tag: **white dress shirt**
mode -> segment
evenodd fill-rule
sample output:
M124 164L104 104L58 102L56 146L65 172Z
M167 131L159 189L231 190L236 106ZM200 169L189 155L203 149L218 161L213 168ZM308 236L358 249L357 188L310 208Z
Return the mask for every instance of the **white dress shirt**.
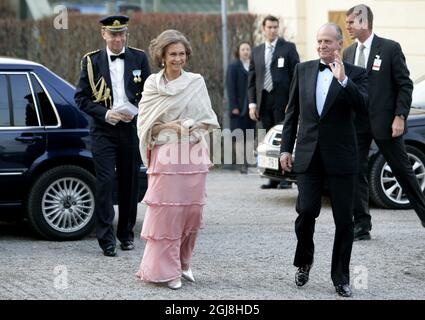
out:
M241 60L242 64L244 68L248 73L249 69L250 60L246 60L246 61Z
M124 77L124 60L118 58L112 61L110 56L115 54L107 47L106 49L108 57L109 68L111 80L112 88L113 100L113 104L110 111L109 109L105 115L105 119L108 119L108 113L115 110L118 106L122 106L124 103L129 102L125 92ZM125 53L125 46L122 51L118 54ZM115 124L114 122L110 124Z
M327 96L334 76L331 70L327 69L324 70L318 73L316 89L316 105L317 111L319 115L319 117L322 113ZM348 82L348 78L347 75L343 81L338 81L342 87L346 87ZM325 64L322 60L321 63Z
M323 70L325 71L319 71L317 80L316 91L316 103L317 111L319 115L320 116L323 110L326 99L331 83L333 79L333 73L328 69Z
M365 47L364 50L365 62L366 66L368 65L368 61L371 49L372 42L374 37L374 36L373 32L369 37L363 44ZM359 41L357 41L358 43L355 56L354 64L357 65L358 60L360 52L360 46L362 43Z
M112 62L110 56L115 54L107 48L109 67L111 79L113 96L113 103L112 110L114 110L114 106L119 106L129 101L127 97L125 92L124 79L124 60L117 58ZM125 46L122 51L118 54L125 53Z

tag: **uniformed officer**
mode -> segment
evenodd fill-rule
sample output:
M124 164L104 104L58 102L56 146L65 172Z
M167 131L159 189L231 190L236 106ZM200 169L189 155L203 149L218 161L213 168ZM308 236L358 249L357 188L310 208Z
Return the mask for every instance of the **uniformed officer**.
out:
M91 126L92 150L96 173L95 213L96 217L96 236L105 256L116 256L116 240L112 223L114 219L113 196L115 172L117 177L119 215L117 231L117 237L120 241L122 250L134 250L134 236L133 229L136 219L139 194L138 177L140 162L136 124L137 107L142 94L145 79L150 75L150 69L147 57L142 50L126 46L128 24L129 18L125 16L109 16L98 21L102 24L101 33L107 48L87 53L82 60L81 66L82 70L75 95L75 100L80 109L92 117Z

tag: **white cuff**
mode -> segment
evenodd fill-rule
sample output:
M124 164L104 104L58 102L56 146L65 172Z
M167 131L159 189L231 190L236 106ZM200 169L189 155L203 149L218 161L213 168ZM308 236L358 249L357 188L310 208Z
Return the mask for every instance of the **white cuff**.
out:
M108 110L105 115L105 122L106 122L114 126L120 121L116 121L108 120L108 115L110 111L111 113L111 110Z
M250 103L249 105L249 109L257 108L255 107L257 106L256 103Z
M339 83L345 88L347 85L348 81L348 77L346 76L344 80L342 82L338 80Z

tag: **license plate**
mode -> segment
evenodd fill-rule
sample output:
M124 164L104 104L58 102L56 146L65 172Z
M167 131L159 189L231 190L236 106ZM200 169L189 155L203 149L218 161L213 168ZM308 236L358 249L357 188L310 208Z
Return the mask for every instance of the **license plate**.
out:
M258 155L258 167L271 169L276 170L280 169L279 168L279 159L277 158Z

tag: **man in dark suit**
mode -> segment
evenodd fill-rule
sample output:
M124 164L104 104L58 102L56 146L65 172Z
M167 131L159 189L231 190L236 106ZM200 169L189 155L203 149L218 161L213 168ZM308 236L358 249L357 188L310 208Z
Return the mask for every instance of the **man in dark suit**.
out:
M403 134L407 131L406 120L408 116L412 99L413 84L409 77L409 73L403 53L400 46L397 42L379 37L373 33L373 14L370 8L364 5L359 5L348 10L346 14L346 28L351 38L358 41L344 51L343 60L349 63L359 65L367 70L369 82L369 104L367 112L360 114L356 119L356 124L359 154L359 164L360 170L356 190L354 217L355 217L355 240L367 240L371 239L370 233L372 226L369 210L368 161L368 155L371 142L373 138L390 167L420 219L425 227L425 199L412 168L407 155L403 138Z
M141 97L144 81L150 74L150 69L146 55L142 50L126 47L126 39L128 16L110 16L99 21L102 25L102 36L106 43L106 48L88 53L84 57L82 61L82 71L75 95L75 100L80 109L92 117L91 126L92 150L96 174L96 193L95 197L96 233L99 244L105 256L116 256L116 240L112 224L115 215L112 201L115 173L118 179L118 194L119 216L117 231L117 237L121 243L121 250L134 250L134 236L133 229L136 219L139 194L138 175L140 160L135 116L138 111L138 103Z
M298 241L293 265L299 268L294 279L298 287L307 284L310 269L313 263L314 245L313 239L315 220L319 215L321 207L321 196L325 178L328 183L333 215L336 227L332 258L331 277L337 293L345 298L351 296L351 289L349 285L349 267L354 233L353 210L355 179L358 169L356 136L354 124L354 114L366 108L367 100L367 77L364 69L348 64L342 64L339 54L343 41L341 29L335 24L328 23L320 28L317 35L317 48L320 59L303 63L297 65L290 92L290 97L283 129L280 161L283 170L296 172L299 192L296 208L298 216L294 225ZM292 154L297 139L295 160L293 163Z
M283 121L285 115L285 111L288 101L290 84L292 80L296 64L299 63L299 56L297 52L295 44L278 37L279 20L273 16L268 16L263 19L262 27L266 42L253 49L250 63L248 79L248 90L249 114L251 119L255 121L260 121L264 130L268 131L275 125ZM263 189L276 188L280 183L271 180L268 184L261 185ZM280 184L281 188L290 188L291 184Z

